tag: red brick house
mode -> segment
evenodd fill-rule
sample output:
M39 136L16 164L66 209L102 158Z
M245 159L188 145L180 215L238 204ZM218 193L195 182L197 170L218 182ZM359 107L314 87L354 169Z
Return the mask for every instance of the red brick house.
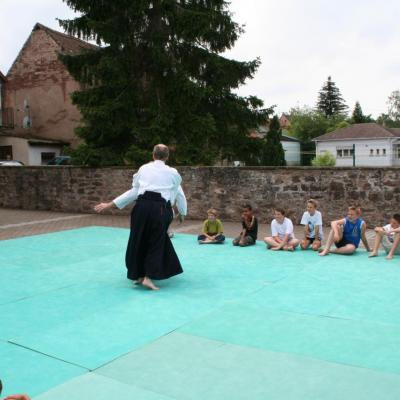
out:
M72 77L58 58L59 54L78 54L86 49L92 49L97 47L73 37L51 29L41 24L36 23L31 33L5 77L1 73L0 78L2 90L2 117L0 125L0 158L11 151L11 158L18 159L30 165L45 164L53 156L59 154L63 145L68 144L74 147L80 142L74 133L74 128L79 124L81 117L79 112L71 101L70 94L79 89L79 85Z

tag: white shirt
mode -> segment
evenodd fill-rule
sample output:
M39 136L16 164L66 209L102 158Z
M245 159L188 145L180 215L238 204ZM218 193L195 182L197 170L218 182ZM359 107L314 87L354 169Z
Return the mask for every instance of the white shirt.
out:
M383 227L383 228L386 233L389 233L391 229L393 229L391 225L392 224L389 224ZM394 239L395 233L391 233L387 235L389 241L392 243L394 242Z
M277 236L282 240L284 239L285 235L289 235L289 239L293 239L294 237L294 229L292 221L289 218L285 217L283 223L279 224L277 220L275 219L272 221L271 226L272 236Z
M176 205L180 214L185 216L187 213L187 202L183 191L180 185L182 180L182 179L177 170L166 165L164 161L156 160L153 162L143 165L133 177L132 188L113 200L114 204L120 209L121 209L134 202L137 200L138 196L148 191L160 193L163 198L167 201L170 201L172 205Z
M319 239L323 239L322 213L318 211L315 211L314 215L309 215L311 214L307 211L303 214L300 225L307 225L309 230L309 232L308 237L312 239L315 238L315 227L318 226L319 228Z

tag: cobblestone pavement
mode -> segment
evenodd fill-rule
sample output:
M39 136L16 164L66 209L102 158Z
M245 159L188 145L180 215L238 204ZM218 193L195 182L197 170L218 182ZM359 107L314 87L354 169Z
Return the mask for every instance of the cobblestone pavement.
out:
M129 228L129 216L88 214L75 214L45 211L34 211L14 209L8 209L0 208L0 240L60 231L90 226L103 226ZM201 229L202 221L194 220L187 220L181 225L174 221L171 228L172 231L177 233L198 234ZM240 223L236 222L224 222L224 229L227 237L232 237L237 236L241 228ZM270 233L270 226L266 224L259 224L259 239ZM302 238L303 234L303 226L295 226L295 234L298 238ZM373 243L374 232L370 229L367 233L367 237L371 246ZM325 233L329 232L329 228L325 228Z

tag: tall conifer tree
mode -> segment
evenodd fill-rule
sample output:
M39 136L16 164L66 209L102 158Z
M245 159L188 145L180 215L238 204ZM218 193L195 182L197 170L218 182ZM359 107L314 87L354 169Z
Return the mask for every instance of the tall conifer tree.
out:
M335 117L347 114L348 107L345 102L341 94L339 89L329 76L327 81L324 85L319 93L319 96L317 104L317 110L328 118Z
M279 119L277 115L275 115L270 122L269 129L267 136L265 147L264 154L262 161L262 165L271 166L282 166L286 165L285 154L281 142L282 136L282 132Z
M254 75L260 63L259 58L245 63L223 57L219 54L231 48L242 33L242 28L232 20L227 1L221 0L63 0L81 15L73 20L61 20L60 24L67 33L85 39L95 40L99 45L98 49L75 56L66 55L61 57L70 72L82 85L83 89L73 94L73 101L81 111L83 122L76 132L86 142L77 152L81 161L90 165L107 165L129 163L140 164L149 158L151 149L155 143L162 142L172 147L172 162L179 164L213 163L217 157L239 159L241 150L249 142L248 130L257 126L265 119L269 111L264 109L262 101L254 96L241 97L232 91Z

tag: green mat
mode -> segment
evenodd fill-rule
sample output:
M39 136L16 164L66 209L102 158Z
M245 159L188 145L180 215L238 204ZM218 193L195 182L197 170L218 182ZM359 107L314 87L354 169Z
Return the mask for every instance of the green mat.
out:
M51 389L39 399L69 399L119 397L146 399L266 399L377 399L382 391L388 399L398 399L400 385L399 348L400 303L398 293L400 274L396 261L389 263L382 257L371 260L361 251L352 257L332 256L321 258L311 251L290 253L267 251L261 243L249 248L234 248L229 242L222 246L199 246L194 235L176 235L173 242L185 270L184 274L159 283L162 290L155 293L134 286L125 276L124 258L128 229L91 227L5 241L0 243L0 376L4 381L6 393L25 391L34 396ZM26 369L19 370L26 358Z

